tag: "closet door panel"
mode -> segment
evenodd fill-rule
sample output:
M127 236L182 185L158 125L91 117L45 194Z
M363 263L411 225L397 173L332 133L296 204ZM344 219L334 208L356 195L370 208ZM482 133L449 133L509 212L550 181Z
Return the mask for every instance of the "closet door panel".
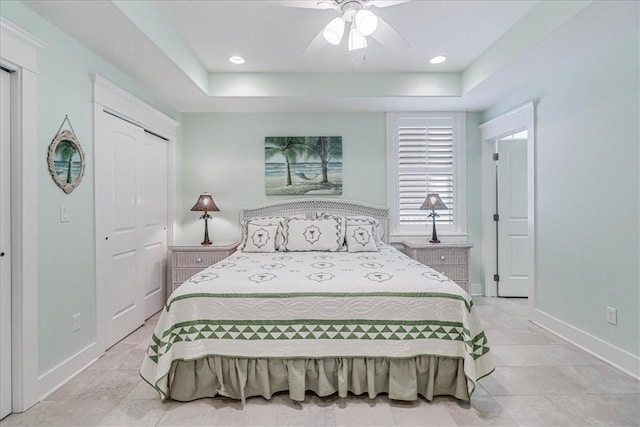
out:
M139 204L143 202L141 195L144 187L142 162L144 129L103 112L101 127L103 131L97 136L96 148L96 225L98 232L96 254L97 281L102 290L100 294L103 298L101 309L106 311L102 317L106 348L110 347L143 324L145 319L144 298L144 290L141 285L145 278L143 235L143 212Z
M145 197L144 210L144 238L146 275L145 280L145 318L150 317L161 309L165 300L166 266L167 242L167 226L168 158L168 141L148 133L144 134L144 155L143 153L145 176L144 193Z

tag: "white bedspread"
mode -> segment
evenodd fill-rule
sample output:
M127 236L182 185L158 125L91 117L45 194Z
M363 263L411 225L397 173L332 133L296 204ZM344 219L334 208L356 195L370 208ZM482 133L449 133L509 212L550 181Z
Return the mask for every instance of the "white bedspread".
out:
M463 358L469 389L474 390L476 380L490 373L493 369L485 335L475 315L471 297L450 279L406 256L392 247L383 245L379 252L315 252L237 253L192 277L171 295L160 317L141 369L141 375L165 397L167 392L167 376L173 360L191 360L209 356L253 358L299 358L366 357L406 358L423 355Z

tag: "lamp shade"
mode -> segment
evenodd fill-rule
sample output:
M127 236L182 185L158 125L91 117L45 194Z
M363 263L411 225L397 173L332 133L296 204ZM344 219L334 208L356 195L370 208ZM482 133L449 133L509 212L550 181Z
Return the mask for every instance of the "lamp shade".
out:
M365 9L360 9L356 14L354 19L356 27L362 36L368 36L372 34L376 29L378 25L378 20L377 16L370 11Z
M328 23L323 32L323 36L326 41L334 45L338 45L342 39L345 27L345 20L341 17L337 17Z
M219 211L219 209L216 205L211 195L207 193L202 193L199 197L196 203L191 209L191 211L205 211L203 212Z
M420 210L443 210L448 209L441 199L438 193L429 193L420 208Z

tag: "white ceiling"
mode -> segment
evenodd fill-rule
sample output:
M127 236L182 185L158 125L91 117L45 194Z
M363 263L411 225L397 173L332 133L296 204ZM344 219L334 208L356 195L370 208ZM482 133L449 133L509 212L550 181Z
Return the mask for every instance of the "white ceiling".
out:
M487 1L481 0L411 1L390 7L370 9L384 20L364 51L349 52L345 42L338 46L329 45L319 35L324 26L336 15L335 11L284 6L308 1L217 1L159 0L147 1L91 0L59 1L27 0L28 6L132 77L160 100L182 112L211 111L372 111L440 109L445 110L476 110L486 108L510 85L525 77L513 64L523 53L526 43L507 39L514 36L528 13L544 5L537 1ZM510 51L510 62L490 61L499 49ZM448 61L438 66L429 64L428 59L435 55L447 55ZM232 65L227 58L232 55L241 55L247 60L243 66Z
M180 35L193 50L209 71L237 72L239 67L229 63L227 58L232 55L241 55L248 61L241 67L242 71L257 72L269 71L273 72L408 71L413 72L436 71L462 71L531 8L537 1L496 2L472 1L413 1L385 8L369 8L393 28L380 27L369 40L364 61L361 52L348 52L345 35L340 46L329 45L321 36L312 46L313 52L305 52L308 46L330 20L338 15L335 11L280 6L288 2L254 1L160 1L156 3ZM439 54L447 55L450 60L438 67L429 64L428 59Z

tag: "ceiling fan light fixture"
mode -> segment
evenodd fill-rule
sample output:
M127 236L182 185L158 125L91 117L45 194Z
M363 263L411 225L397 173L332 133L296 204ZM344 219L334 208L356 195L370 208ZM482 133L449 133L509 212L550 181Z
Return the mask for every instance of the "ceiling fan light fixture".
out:
M323 36L326 41L334 45L338 45L342 39L344 33L345 23L344 19L341 17L337 17L328 23L323 32Z
M316 4L318 9L329 9L334 8L335 4L331 1L333 0L318 0Z
M367 44L366 37L361 34L353 24L349 33L348 46L348 50L351 51L366 48Z
M365 37L371 35L376 29L378 25L378 20L377 16L370 11L365 9L359 9L355 15L355 19L354 19L356 27L360 34Z

